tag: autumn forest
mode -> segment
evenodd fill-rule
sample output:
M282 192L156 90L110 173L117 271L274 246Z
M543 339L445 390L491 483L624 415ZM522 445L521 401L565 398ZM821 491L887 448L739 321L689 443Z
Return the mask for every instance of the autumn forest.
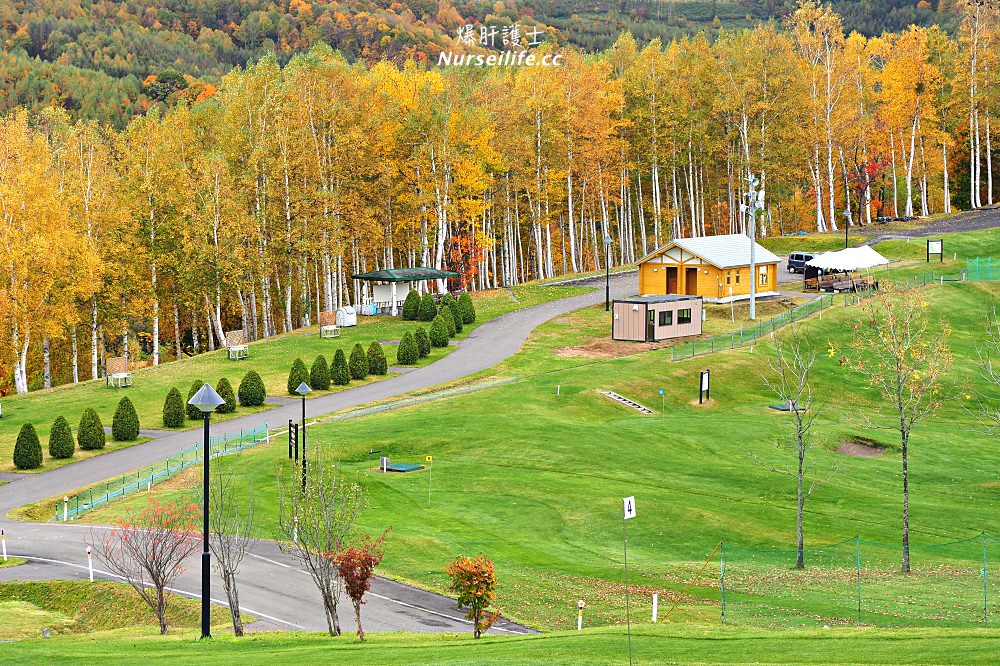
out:
M740 207L748 174L760 176L768 194L759 236L874 224L878 217L926 216L994 203L992 122L1000 108L997 9L969 2L955 31L917 26L872 38L846 32L838 14L807 1L782 22L642 44L626 33L605 51L590 54L552 42L538 48L564 51L563 67L437 67L414 58L370 62L345 58L322 42L287 59L267 54L208 83L178 74L146 77L142 84L155 103L129 109L125 122L87 118L59 104L13 109L0 118L0 206L6 258L0 278L0 337L6 394L100 377L103 354L147 359L154 364L220 347L224 330L243 328L256 340L317 323L317 312L368 298L367 286L349 276L379 268L422 265L455 270L462 275L447 288L481 290L630 263L672 237L751 231Z

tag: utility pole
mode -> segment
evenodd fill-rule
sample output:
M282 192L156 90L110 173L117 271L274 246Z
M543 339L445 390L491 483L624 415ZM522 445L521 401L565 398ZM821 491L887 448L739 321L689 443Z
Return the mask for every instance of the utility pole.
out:
M741 203L741 210L749 215L750 227L750 320L756 320L756 284L757 280L755 255L756 237L756 213L763 210L765 192L763 188L757 189L761 182L751 172L748 176L749 185L746 194L747 203Z

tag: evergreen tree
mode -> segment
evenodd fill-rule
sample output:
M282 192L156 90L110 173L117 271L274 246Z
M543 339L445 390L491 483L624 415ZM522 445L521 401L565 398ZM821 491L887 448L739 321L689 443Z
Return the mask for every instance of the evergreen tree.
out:
M164 427L171 428L183 427L185 418L185 407L182 395L176 388L171 388L165 400L162 413Z
M363 348L360 343L356 343L351 352L349 362L349 368L351 379L356 380L363 380L369 375L369 366L367 357Z
M255 370L250 370L245 375L241 381L238 389L239 403L243 406L260 406L264 405L266 398L266 389L260 375Z
M310 379L309 383L311 388L318 390L329 390L331 383L330 370L327 361L323 355L319 355L315 360L310 370Z
M331 367L331 379L333 384L338 385L349 385L351 377L347 362L346 357L342 349L337 349L334 355Z
M67 420L62 416L58 416L54 423L50 433L49 448L49 454L52 458L61 459L69 458L74 455L75 445L72 430Z
M230 382L227 378L221 378L216 387L216 391L225 402L217 407L215 411L220 414L234 413L236 410L236 397Z
M447 326L443 318L439 314L432 322L429 333L429 336L432 347L436 347L440 348L448 346L449 336Z
M423 295L420 302L418 317L420 321L432 321L437 312L437 308L432 295L428 292Z
M459 297L458 301L462 314L463 323L467 325L475 322L476 318L476 314L473 300L468 292L462 292Z
M77 433L77 442L81 450L98 450L105 448L106 436L100 417L93 408L86 408L79 423Z
M453 299L447 303L447 309L451 312L453 320L455 324L456 333L462 332L463 328L463 323L464 317L458 302Z
M202 412L196 407L185 401L185 407L187 418L193 420L201 420L203 417ZM189 402L197 392L201 389L205 382L201 380L197 380L192 383L188 393L187 400Z
M404 333L397 350L397 362L401 365L410 365L416 363L419 357L419 352L413 334L408 331Z
M367 354L368 357L369 371L372 375L382 376L387 374L387 360L381 345L376 339L370 344Z
M13 454L13 462L16 468L24 470L36 469L42 466L42 452L41 445L34 426L30 423L25 423L20 430L16 442Z
M414 338L417 345L419 355L421 358L429 355L431 348L430 339L426 331L422 326L418 326L415 330L414 334Z
M443 306L440 311L440 315L445 324L449 337L453 337L456 335L457 329L456 323L451 308L447 306Z
M309 373L301 358L296 358L291 368L287 382L287 392L292 395L297 395L296 390L302 382L309 383Z
M113 418L112 427L112 436L115 441L133 441L138 437L140 428L139 418L132 402L128 397L123 397L119 403Z
M419 314L421 298L415 290L410 290L407 294L402 307L402 316L403 320L416 320Z

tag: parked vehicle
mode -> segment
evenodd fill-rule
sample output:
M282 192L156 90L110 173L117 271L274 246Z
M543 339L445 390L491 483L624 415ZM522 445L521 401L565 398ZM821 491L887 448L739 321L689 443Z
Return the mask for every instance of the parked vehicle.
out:
M807 262L813 259L815 255L811 253L798 252L794 252L790 254L787 264L787 269L789 273L802 273Z

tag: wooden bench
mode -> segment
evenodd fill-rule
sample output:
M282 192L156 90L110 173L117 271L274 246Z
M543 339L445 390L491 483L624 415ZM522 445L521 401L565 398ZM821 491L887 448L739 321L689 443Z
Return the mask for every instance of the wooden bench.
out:
M132 385L131 373L129 371L128 356L122 356L120 357L110 357L105 359L105 365L106 385L113 387L126 387Z
M225 333L225 340L228 353L229 360L240 360L248 358L249 352L249 346L246 341L245 331L241 329L232 331Z
M321 311L319 314L319 326L321 338L333 338L340 337L341 331L340 327L336 323L336 313L333 311Z

